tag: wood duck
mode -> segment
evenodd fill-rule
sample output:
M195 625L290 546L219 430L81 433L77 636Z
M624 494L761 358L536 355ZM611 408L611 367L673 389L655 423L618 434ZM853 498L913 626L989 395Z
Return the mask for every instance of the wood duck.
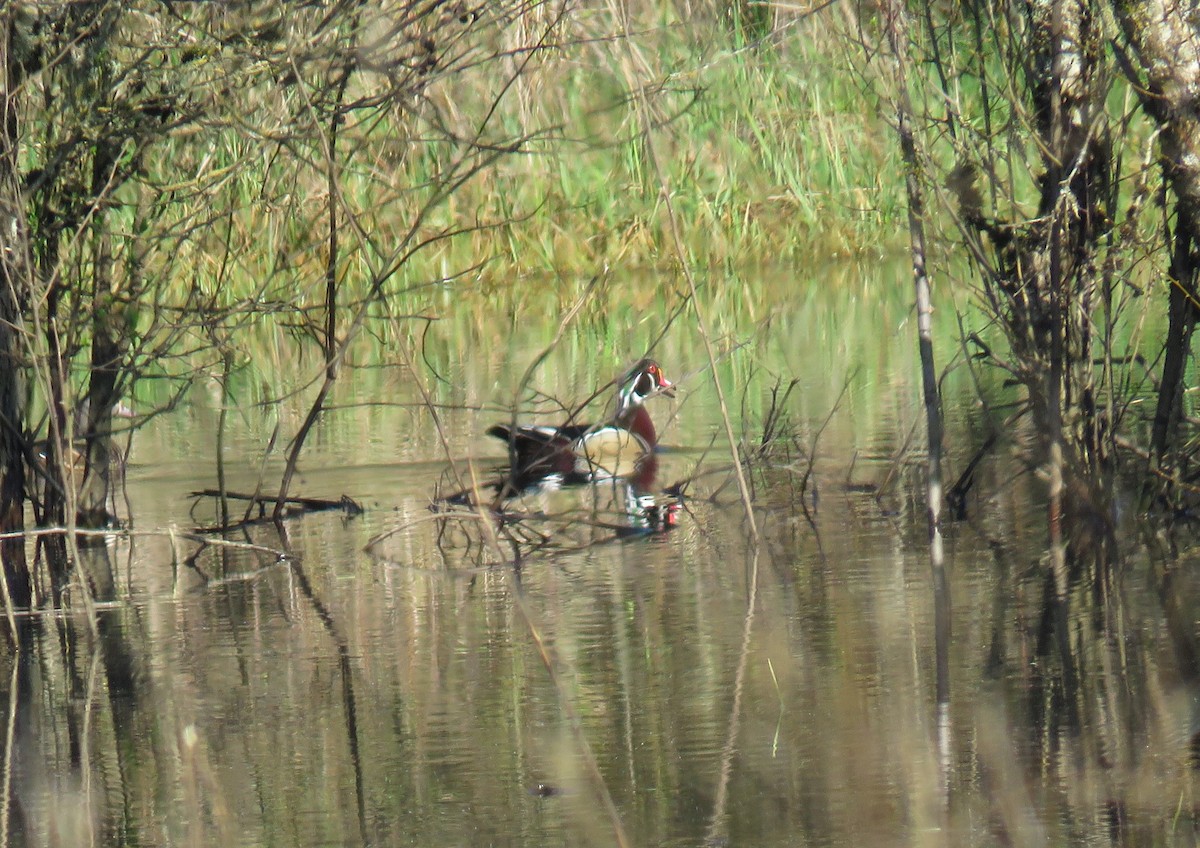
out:
M511 469L506 489L521 491L536 486L575 485L638 474L652 461L657 435L653 422L643 405L647 399L660 395L674 397L674 384L668 381L656 361L644 358L616 381L618 389L610 414L599 424L579 424L568 422L560 426L524 426L494 425L486 433L508 443Z

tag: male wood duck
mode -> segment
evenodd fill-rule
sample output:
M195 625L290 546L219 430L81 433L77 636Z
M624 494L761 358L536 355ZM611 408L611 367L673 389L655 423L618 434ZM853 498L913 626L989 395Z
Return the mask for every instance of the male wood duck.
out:
M654 360L643 359L616 381L618 389L611 412L602 423L594 424L578 424L569 422L560 426L522 426L494 425L486 433L508 443L511 468L507 489L518 492L537 485L575 485L641 473L652 460L657 437L653 422L643 405L647 399L660 395L674 397L674 387Z

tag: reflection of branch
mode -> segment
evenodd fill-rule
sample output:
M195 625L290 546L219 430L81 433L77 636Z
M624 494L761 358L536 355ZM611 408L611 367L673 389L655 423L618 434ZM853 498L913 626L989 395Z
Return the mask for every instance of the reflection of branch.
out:
M14 602L8 584L8 569L0 566L0 594L3 600L5 616L9 626L10 649L14 652L18 651L20 640L14 616ZM7 812L7 794L0 801L0 805L4 805L5 816ZM0 833L7 833L7 830L0 830ZM11 752L11 746L5 750Z
M73 532L74 536L101 538L110 537L132 539L139 537L165 537L173 540L182 539L197 542L204 546L231 547L272 554L285 561L292 558L290 554L282 550L252 543L214 538L201 534L171 529L163 530L99 529L67 528L62 526L0 533L0 540L7 539L45 537L64 535Z
M544 639L528 608L519 572L514 572L514 584L513 595L516 606L527 626L528 631L558 698L558 703L567 721L585 764L612 826L615 843L620 848L626 848L631 844L627 837L617 808L582 727L582 723L571 699L566 692L559 677L557 660Z
M15 730L20 690L18 676L21 669L29 664L16 653L18 643L14 642L12 667L10 672L7 720L5 724L5 740L2 778L2 787L0 797L0 832L6 835L13 832L10 828L10 809L14 796L12 792L12 780L14 769L14 748ZM14 630L14 640L16 635Z
M365 811L365 797L362 767L358 737L356 698L353 684L350 649L348 643L342 636L331 613L316 596L299 559L292 557L289 561L291 572L296 578L298 586L313 608L327 633L336 645L342 686L342 695L345 712L350 755L354 774L360 841L365 842L367 834Z
M90 807L94 797L89 785L94 769L91 759L91 745L94 735L92 728L94 705L97 699L97 684L101 662L104 650L92 651L83 703L83 725L79 734L79 769L83 782L81 794L85 809L84 820L88 844L95 844L95 824L98 820L98 815ZM115 697L112 688L108 688L110 697ZM115 727L120 729L120 722L114 721Z
M738 664L734 680L734 692L725 744L722 751L716 795L705 844L712 845L719 844L725 824L728 788L732 772L732 761L736 751L736 745L740 721L740 710L757 600L757 585L759 552L757 546L751 551L750 583L743 628L743 635Z

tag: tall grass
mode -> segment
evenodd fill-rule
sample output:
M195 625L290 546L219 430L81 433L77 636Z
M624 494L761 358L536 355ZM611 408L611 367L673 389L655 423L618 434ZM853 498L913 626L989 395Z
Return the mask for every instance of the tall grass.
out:
M548 4L532 8L518 24L496 27L494 39L478 48L485 59L431 79L418 98L381 98L344 116L334 163L343 224L337 267L341 333L358 305L369 306L370 331L385 346L399 337L413 349L424 325L405 316L446 316L500 302L515 322L525 289L561 290L569 303L576 282L613 269L645 276L648 297L675 304L673 265L681 259L707 277L704 296L716 299L737 268L773 264L806 269L798 284L826 285L807 271L833 256L877 255L899 245L898 170L883 122L848 60L832 14L740 18L699 3L684 13L664 4L577 8L561 19ZM327 261L329 174L322 119L305 97L320 80L281 86L275 78L247 76L246 87L222 90L234 105L156 145L140 176L118 189L110 219L119 225L118 248L146 285L130 297L140 395L161 407L184 382L216 368L219 348L236 348L235 366L254 359L246 328L262 323L300 342L267 371L291 386L298 363L308 376L318 372ZM658 327L638 327L636 341L610 321L613 313L600 298L582 314L594 312L616 365L638 343L649 343ZM651 168L636 106L645 100L662 174ZM377 293L370 285L397 250L420 244ZM215 60L179 69L210 89L223 65ZM682 252L670 247L663 184L682 229ZM364 73L347 93L347 100L365 99L379 81ZM82 321L74 334L83 352L91 329ZM486 160L447 193L446 181ZM312 360L291 361L311 346ZM491 160L489 148L512 151ZM170 378L146 386L143 376ZM75 383L87 379L82 360ZM741 298L753 311L755 296Z
M510 85L494 62L431 85L426 97L455 134L470 135L493 96L500 98L483 139L500 143L523 138L522 147L469 179L427 217L418 239L456 232L418 251L392 286L395 292L425 281L452 279L469 268L469 279L491 289L589 273L606 265L660 270L670 265L658 179L648 174L629 84L647 89L674 208L683 221L684 245L693 267L710 268L878 252L898 243L898 173L886 128L857 83L827 14L781 22L761 41L747 43L747 28L716 13L682 20L657 6L635 11L628 36L611 13L581 11L553 33L555 48L536 54ZM201 202L230 210L231 225L194 240L192 272L225 271L224 297L264 296L263 279L272 276L289 291L316 289L324 269L319 219L324 209L325 177L319 151L280 144L272 153L249 157L241 125L216 134L208 167L229 172ZM370 252L402 240L422 205L428 203L453 158L469 154L461 143L436 134L425 118L397 108L352 114L340 137L346 139L340 176L345 201L378 245L348 250L343 273L348 287L365 277ZM264 94L258 122L265 137L270 122L296 111L276 93ZM620 38L632 39L651 74L626 67ZM176 164L199 156L185 137L165 160Z

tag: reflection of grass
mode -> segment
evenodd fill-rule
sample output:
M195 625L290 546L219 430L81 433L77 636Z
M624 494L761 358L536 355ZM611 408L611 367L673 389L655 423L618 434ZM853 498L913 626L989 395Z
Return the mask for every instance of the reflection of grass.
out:
M563 407L574 407L639 356L657 338L680 297L668 275L614 273L597 284L559 343L521 392L521 376L554 333L561 317L583 290L583 282L565 282L553 287L514 287L502 293L467 287L422 309L434 321L380 321L353 351L310 451L354 464L444 458L434 425L399 351L410 351L451 440L454 456L499 459L503 451L481 435L488 425L511 417L515 401L522 419L559 424ZM918 412L919 392L900 377L911 373L915 346L908 335L911 292L905 284L905 256L890 264L832 264L802 275L786 264L700 279L699 291L718 350L717 374L730 397L736 430L758 435L771 415L773 384L800 381L776 412L787 417L786 433L798 435L804 453L811 451L813 431L836 405L842 410L821 445L834 455L849 455L856 443L869 443L880 429L906 428ZM284 328L265 321L238 337L241 352L228 392L238 411L229 418L234 455L258 456L279 421L284 437L294 431L324 366L317 347L288 336ZM664 443L687 451L707 445L719 422L708 358L686 316L669 329L654 354L682 388L676 400L659 403L651 413ZM191 415L212 419L219 396L215 382L202 381L192 394ZM139 384L134 406L143 411L166 401L170 383L147 379ZM584 412L588 421L604 414L607 392ZM728 449L715 448L712 462L729 463ZM935 315L953 331L954 314L948 310ZM848 396L838 404L849 374L854 374Z

